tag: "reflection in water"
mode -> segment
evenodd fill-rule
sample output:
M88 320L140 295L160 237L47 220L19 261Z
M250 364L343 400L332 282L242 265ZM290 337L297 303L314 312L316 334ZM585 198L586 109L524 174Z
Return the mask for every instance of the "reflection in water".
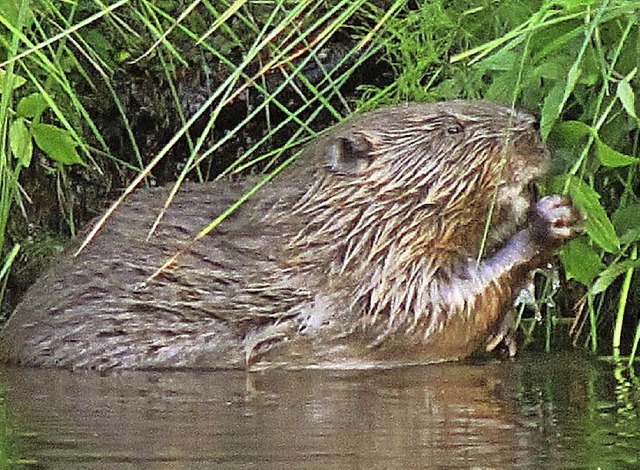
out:
M536 356L505 363L477 364L451 364L368 371L273 370L248 374L238 371L177 372L127 372L104 375L48 370L10 369L0 372L0 382L6 387L5 404L13 429L21 431L16 458L29 459L46 468L107 468L111 467L152 468L470 468L561 468L608 467L636 463L640 450L640 425L635 418L624 424L612 409L603 409L614 396L608 385L611 371L602 371L589 361L568 356Z

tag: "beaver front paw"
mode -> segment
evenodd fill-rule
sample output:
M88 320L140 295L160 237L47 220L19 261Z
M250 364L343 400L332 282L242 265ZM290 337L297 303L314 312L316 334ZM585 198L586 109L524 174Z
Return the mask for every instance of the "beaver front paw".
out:
M514 312L511 310L506 313L496 331L490 336L485 345L485 351L488 352L492 351L501 345L502 345L508 357L514 357L517 353L516 330L516 320Z
M550 242L558 245L574 237L583 231L584 218L574 205L569 197L565 195L550 195L542 198L536 205L531 217L532 221L531 229L534 239L542 245L546 244Z

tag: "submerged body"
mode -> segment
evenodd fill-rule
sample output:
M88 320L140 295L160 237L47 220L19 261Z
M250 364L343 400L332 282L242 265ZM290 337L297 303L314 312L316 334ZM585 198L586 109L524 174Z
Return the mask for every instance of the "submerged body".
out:
M131 196L79 256L73 257L73 247L32 287L3 330L0 342L2 360L23 365L105 369L109 368L244 367L260 363L273 364L352 366L400 362L421 363L462 358L483 347L496 344L508 333L504 320L516 294L528 281L530 272L548 260L556 246L576 233L581 219L566 198L550 195L530 208L529 182L545 173L549 157L530 115L485 102L454 101L383 109L357 117L315 141L303 155L228 218L212 234L191 244L196 234L256 182L221 182L184 186L149 240L147 236L168 191L163 189L142 190ZM184 251L168 269L149 281L158 267L179 250ZM476 262L489 223L482 261Z

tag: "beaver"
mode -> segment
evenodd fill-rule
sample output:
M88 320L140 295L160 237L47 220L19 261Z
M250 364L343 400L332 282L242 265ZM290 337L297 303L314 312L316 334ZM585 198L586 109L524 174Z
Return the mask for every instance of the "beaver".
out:
M365 113L316 138L296 160L233 213L214 232L194 242L195 234L257 182L255 178L184 185L152 236L147 236L169 190L162 188L139 190L127 199L85 249L74 258L72 246L28 292L1 333L0 354L5 362L30 366L103 369L224 368L288 365L306 367L356 367L458 360L510 337L508 313L517 293L530 282L530 272L548 261L557 247L580 230L581 216L567 197L551 194L532 204L531 182L546 173L551 155L540 138L536 121L530 114L489 102L457 100L432 104L408 104ZM182 252L172 265L152 278L160 265L177 252Z

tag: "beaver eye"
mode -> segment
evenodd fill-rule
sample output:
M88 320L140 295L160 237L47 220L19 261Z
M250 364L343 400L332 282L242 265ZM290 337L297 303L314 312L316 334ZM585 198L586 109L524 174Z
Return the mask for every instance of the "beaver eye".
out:
M454 135L459 134L463 132L463 126L458 123L454 123L456 124L450 124L447 128L446 130L449 135Z

